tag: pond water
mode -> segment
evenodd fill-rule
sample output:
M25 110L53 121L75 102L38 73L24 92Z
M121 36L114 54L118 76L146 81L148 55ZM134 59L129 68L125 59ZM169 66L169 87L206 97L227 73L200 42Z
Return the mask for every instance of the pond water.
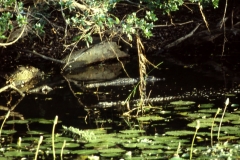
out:
M149 75L161 78L165 78L165 80L147 84L147 93L148 97L176 97L170 101L158 102L146 104L143 118L139 113L137 117L134 110L137 106L130 102L130 108L134 111L128 110L126 106L100 107L96 106L100 102L111 102L124 101L129 96L135 85L123 86L111 86L95 88L82 88L72 82L67 82L64 78L60 78L62 83L56 85L53 91L46 95L33 94L27 95L14 111L16 112L14 116L10 116L4 126L3 130L16 130L17 132L13 134L1 132L6 142L2 142L2 148L7 148L6 145L11 145L7 152L2 151L2 157L22 157L33 158L36 150L36 142L41 134L44 138L39 159L52 159L52 145L51 140L52 124L56 114L60 122L56 126L56 133L63 133L62 125L69 127L74 127L75 129L65 129L65 134L56 138L56 150L57 158L61 159L60 154L64 139L67 142L62 159L85 159L89 156L96 159L99 155L102 159L170 159L179 158L175 155L180 155L182 159L189 159L191 151L191 145L196 129L196 120L200 120L200 125L193 149L193 159L209 159L209 155L216 159L226 159L230 157L237 159L239 152L238 140L239 120L240 119L238 109L239 103L239 63L234 56L230 57L216 57L192 56L172 57L166 55L162 56L149 57L150 61L155 64L164 63L159 65L159 69L154 69ZM133 60L125 65L128 74L132 77L138 77L138 62ZM12 103L18 96L9 97L9 92L1 93L0 105L5 106L8 101ZM231 99L223 119L221 119L227 98ZM22 151L21 154L17 145L18 137L22 137L22 142L25 146L20 147ZM217 138L219 123L223 121L219 140L219 144ZM211 130L213 133L213 147L211 147ZM213 119L219 108L223 109L217 114L217 119ZM28 120L25 122L10 121L22 119ZM170 104L174 102L184 103L178 100L183 100L185 104ZM118 77L127 77L123 71ZM132 99L138 99L140 95L136 94ZM3 109L0 114L5 115L7 111ZM149 65L148 72L153 68ZM57 77L62 75L53 75Z

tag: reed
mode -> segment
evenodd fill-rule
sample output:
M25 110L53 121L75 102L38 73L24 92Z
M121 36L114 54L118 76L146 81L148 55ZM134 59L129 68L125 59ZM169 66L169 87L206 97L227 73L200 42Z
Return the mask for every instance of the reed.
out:
M61 155L60 153L61 160L63 160L63 151L66 145L66 140L64 140L61 150Z
M2 129L6 121L10 114L10 109L5 116L5 117L1 125L0 132L0 139L1 137Z
M211 128L211 146L213 146L213 128L215 120L217 116L221 110L219 107L214 117Z
M52 130L52 144L53 158L55 160L56 159L55 148L54 142L55 138L55 127L58 121L58 116L55 116L55 117Z
M195 121L197 122L196 129L194 136L192 140L192 142L190 150L190 160L192 160L192 155L194 142L199 128L200 128L200 121L199 120Z
M221 126L222 124L223 118L225 114L227 106L228 106L229 102L229 98L227 98L225 102L225 105L224 109L220 122L219 126L217 139L219 139Z
M43 136L40 136L40 138L38 142L38 146L37 146L34 160L37 160L38 152L39 152L40 144L41 144L43 140Z

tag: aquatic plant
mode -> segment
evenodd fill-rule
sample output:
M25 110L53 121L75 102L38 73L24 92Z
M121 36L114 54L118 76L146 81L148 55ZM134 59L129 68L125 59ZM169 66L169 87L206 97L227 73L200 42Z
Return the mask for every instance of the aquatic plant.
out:
M197 131L199 130L200 126L200 121L198 120L195 122L197 123L196 126L196 130L193 138L192 141L190 152L190 160L192 159L192 155L193 149L194 141L196 137Z
M0 139L1 137L2 129L5 123L7 118L8 118L10 114L10 109L5 116L0 129Z
M66 140L64 140L61 150L60 156L61 158L61 160L63 159L63 151L66 145Z
M221 110L219 107L215 115L212 123L211 132L211 146L213 146L213 133L212 135L214 123L217 116Z
M223 118L226 111L226 109L229 104L229 98L227 98L225 102L225 105L223 113L221 119L219 126L218 135L217 137L219 140L220 132L221 127Z
M91 131L87 130L86 131L82 130L80 130L77 128L71 127L73 126L67 127L63 125L62 127L63 127L65 135L66 134L70 134L74 137L78 137L76 138L81 139L88 141L88 142L91 141L95 140L96 138L95 134Z
M54 131L55 133L55 127L57 123L58 119L58 115L57 117L56 115L53 123L52 134L52 144L53 158L55 160L56 159L55 150L54 142L55 136Z
M38 152L40 147L40 143L41 144L43 140L43 136L40 136L36 150L35 156L34 160L37 160Z

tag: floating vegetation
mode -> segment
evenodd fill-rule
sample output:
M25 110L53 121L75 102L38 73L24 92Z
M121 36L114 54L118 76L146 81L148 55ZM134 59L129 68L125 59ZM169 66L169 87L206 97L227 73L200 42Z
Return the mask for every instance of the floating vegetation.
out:
M62 126L64 130L65 135L66 134L70 134L75 137L78 136L77 138L79 139L83 139L87 141L92 141L96 139L96 138L95 134L91 131L87 130L86 131L82 130L80 130L76 128L69 126L71 127Z
M38 123L43 124L53 124L54 120L49 120L41 119L43 120L39 120ZM61 123L61 121L58 121L58 123Z
M135 136L135 138L139 136L139 134L118 134L117 137L125 139L130 138L134 138Z
M33 155L33 153L29 151L20 151L22 152L18 151L9 151L4 154L6 157L14 157L12 158L17 157L23 157Z
M13 134L17 132L16 130L2 130L1 133L4 134L9 135Z
M231 104L231 108L236 109L240 108L239 107L239 104Z
M175 136L181 136L192 135L196 132L193 131L181 130L178 130L174 131L169 131L164 134Z
M162 110L162 111L157 112L162 115L172 114L171 113L171 111Z
M142 153L146 155L156 155L160 153L163 153L163 150L159 149L149 149L147 150L143 150Z
M204 118L200 119L197 120L199 120L201 124L201 128L207 128L213 126L211 125L215 126L219 125L215 123L217 122L220 122L222 120L224 122L228 122L228 120L227 119L223 119L223 120L220 118L215 118L217 119L211 118ZM195 128L196 126L196 121L189 123L187 126ZM212 123L215 122L214 124Z
M65 145L65 148L75 148L79 147L79 144L72 142L68 143L65 143L64 147ZM63 140L62 142L56 143L55 144L55 148L62 148L63 144Z
M199 108L202 109L208 109L213 108L215 104L211 103L206 103L208 104L203 104L199 105Z
M25 133L32 135L42 135L48 133L44 131L28 131Z
M124 143L122 144L124 148L136 148L137 147L137 143Z
M236 94L232 93L226 93L225 96L228 97L236 97Z
M168 107L170 102L164 107L169 110L164 111L160 111L156 109L149 110L148 115L131 117L131 121L126 121L129 126L124 128L125 130L118 130L111 126L109 127L109 121L100 119L94 122L101 123L101 129L91 129L83 130L76 128L63 126L63 132L52 135L44 131L31 130L31 123L38 123L45 127L47 125L52 126L55 122L52 120L38 119L16 120L10 120L6 122L8 127L12 124L13 126L27 124L25 128L29 129L21 140L16 143L12 143L3 149L3 155L11 159L16 159L20 157L28 159L33 159L36 151L39 151L39 156L43 159L51 159L52 155L56 155L56 159L86 159L90 157L98 159L152 159L168 159L172 160L193 159L219 159L236 159L240 155L239 136L239 127L237 126L240 122L239 112L227 113L222 117L219 109L214 108L215 106L211 103L201 104L199 108L191 107L196 103L191 101L178 101L170 103L172 107ZM6 130L2 130L3 138L7 142L11 142L10 137L17 131ZM43 140L38 150L39 135L43 136ZM223 124L220 131L220 137L216 132L218 131L220 122ZM179 129L174 129L171 124L176 125ZM111 121L122 127L119 122ZM207 145L205 146L198 146L200 144ZM199 129L198 133L194 129ZM189 146L192 141L192 147ZM54 143L54 151L52 148ZM17 153L20 151L24 153ZM5 134L9 131L8 135Z
M10 120L6 121L6 124L26 124L30 121L26 120Z
M93 149L84 149L80 150L76 150L70 152L73 154L84 155L91 155L96 154L99 152L97 150Z
M208 113L188 113L185 115L189 118L193 119L204 118L211 117L212 115ZM180 112L179 114L181 114Z
M240 120L233 120L235 121L231 121L231 124L237 125L238 124L239 125L240 124Z
M189 106L182 106L184 105L180 106L182 105L178 106L179 107L175 108L176 111L183 110L189 110Z
M114 153L102 153L100 154L102 158L103 157L109 157L110 158L114 157L118 157L122 154L121 153L117 153L113 152Z
M225 114L224 120L226 121L237 120L239 120L240 118L240 116L238 114L226 113ZM219 115L221 115L220 113Z
M101 148L102 149L106 149L110 147L114 147L116 144L117 143L113 143L109 142L110 143L104 142L100 142L102 143L88 143L83 146L86 148L92 148L97 149Z
M236 140L240 138L239 137L233 136L223 136L218 138L220 139L218 140L228 141L232 140ZM237 131L236 130L236 132L237 132Z
M147 116L143 117L138 117L137 120L140 121L158 121L164 119L163 117L157 116Z
M218 109L212 108L208 109L202 109L198 110L198 112L203 113L216 113Z
M62 142L63 144L64 141L69 142L73 141L73 139L69 137L56 136L54 139L55 142ZM51 138L50 134L48 138L44 138L46 139L43 141L50 143L52 142L52 136ZM44 135L44 137L47 137L47 135Z
M122 130L124 131L120 131L121 133L128 134L138 134L145 133L145 130Z
M170 102L170 104L178 106L191 105L195 104L195 102L191 101L186 101L178 100L180 101L176 101Z

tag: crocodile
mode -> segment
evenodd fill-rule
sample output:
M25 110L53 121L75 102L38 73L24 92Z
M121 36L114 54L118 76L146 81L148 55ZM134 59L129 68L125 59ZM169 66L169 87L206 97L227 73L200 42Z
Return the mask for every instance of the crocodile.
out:
M138 83L140 79L138 78L119 78L114 80L102 82L90 83L83 86L86 88L94 88L110 86L119 86L132 85ZM159 81L163 81L166 79L164 78L158 78L153 76L149 76L145 78L146 82L149 83L153 83Z
M161 104L165 102L169 102L179 100L191 100L197 98L201 98L210 100L215 99L223 98L224 97L228 94L239 94L240 92L240 88L235 88L233 89L232 89L227 92L223 92L222 90L218 91L206 90L201 90L199 91L195 90L191 92L186 92L181 95L171 96L161 96L150 98L144 99L144 104ZM124 106L128 105L126 101L112 101L110 102L98 102L98 103L91 106L91 107L102 108L115 107ZM140 99L132 99L134 100L130 100L128 103L132 105L137 104L142 100Z

